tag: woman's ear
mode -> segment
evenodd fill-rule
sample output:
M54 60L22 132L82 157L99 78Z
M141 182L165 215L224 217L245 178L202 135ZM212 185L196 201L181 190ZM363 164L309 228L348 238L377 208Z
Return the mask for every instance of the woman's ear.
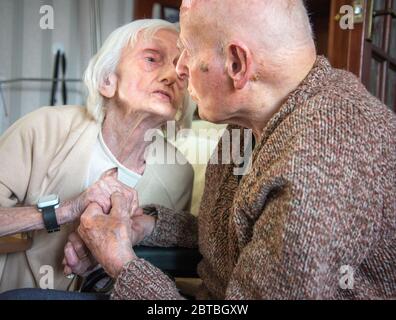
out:
M250 51L244 44L238 43L232 43L227 46L226 51L226 70L228 75L233 82L235 89L243 89L249 80L251 72L252 58Z
M117 87L117 76L113 73L106 77L105 80L101 83L100 87L99 92L100 90L101 95L107 98L111 98L115 95Z

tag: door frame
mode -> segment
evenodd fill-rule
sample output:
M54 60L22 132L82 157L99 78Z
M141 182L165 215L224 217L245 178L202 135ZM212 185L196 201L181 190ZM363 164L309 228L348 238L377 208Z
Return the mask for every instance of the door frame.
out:
M331 5L329 32L328 57L333 67L346 70L352 72L361 79L363 79L364 71L366 69L364 65L365 57L365 32L367 29L367 24L368 20L366 18L361 22L354 24L354 29L346 30L341 29L339 21L340 13L340 8L344 5L349 5L353 6L355 0L332 0ZM368 8L368 4L367 0L364 0L363 11L365 14Z

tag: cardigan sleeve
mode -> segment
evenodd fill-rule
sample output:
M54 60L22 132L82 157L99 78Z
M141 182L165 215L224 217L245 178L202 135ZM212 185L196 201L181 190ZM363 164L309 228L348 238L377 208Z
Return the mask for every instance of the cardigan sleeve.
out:
M116 281L111 297L112 300L180 300L185 299L180 294L176 287L175 283L166 275L160 270L143 259L135 259L125 265Z
M0 138L0 157L1 161L0 172L0 207L12 207L19 203L23 202L25 197L31 175L32 165L33 143L33 131L29 122L29 117L26 117L19 120L10 127Z
M149 214L157 216L155 227L151 235L145 238L140 244L146 246L169 247L175 247L196 248L198 245L198 227L197 218L191 214L187 212L171 210L162 206L154 205L145 207L144 211Z

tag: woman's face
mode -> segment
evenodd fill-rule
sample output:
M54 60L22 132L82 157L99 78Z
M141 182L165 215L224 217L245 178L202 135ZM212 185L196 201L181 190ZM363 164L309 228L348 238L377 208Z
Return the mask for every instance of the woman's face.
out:
M181 106L186 90L187 84L186 80L179 78L176 72L176 66L180 53L176 45L178 37L177 33L170 30L163 29L156 32L152 38L148 40L140 35L136 44L132 47L128 47L123 50L119 65L116 70L117 86L115 97L117 106L123 108L125 113L132 113L141 112L148 113L161 118L165 121L174 119L178 108Z

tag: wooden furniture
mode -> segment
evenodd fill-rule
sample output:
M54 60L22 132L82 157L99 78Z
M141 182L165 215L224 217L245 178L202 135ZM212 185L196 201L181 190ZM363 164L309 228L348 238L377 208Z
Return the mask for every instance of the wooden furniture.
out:
M134 13L134 19L152 18L152 13L154 4L158 3L162 5L162 6L166 6L174 8L179 8L181 4L182 0L147 0L141 1L143 0L137 0L136 2L135 0Z
M12 253L25 251L30 249L32 245L32 239L30 238L25 234L20 234L13 236L9 236L0 238L0 254Z

